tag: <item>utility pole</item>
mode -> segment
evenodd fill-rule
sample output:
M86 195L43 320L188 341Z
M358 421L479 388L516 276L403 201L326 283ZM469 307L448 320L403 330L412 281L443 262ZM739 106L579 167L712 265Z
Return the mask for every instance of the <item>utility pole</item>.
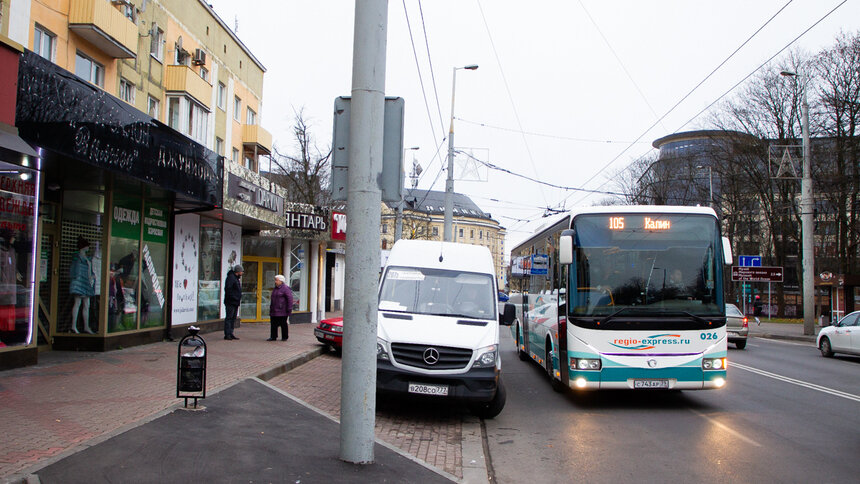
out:
M344 319L350 322L344 328L344 343L342 363L341 394L340 459L351 463L368 464L373 462L375 438L377 310L376 291L380 261L379 237L381 192L378 182L383 170L383 152L384 104L388 0L356 0L355 7L353 61L350 122L347 209L350 222L347 229L345 287L345 293L350 295L344 306Z
M813 215L814 207L812 182L811 155L809 135L809 128L807 88L808 77L791 71L783 70L781 75L795 78L801 91L801 119L803 159L801 185L801 199L800 203L801 215L802 263L803 272L802 277L803 293L804 335L814 335L814 314L815 310L814 285L814 239L813 235L814 225Z
M454 167L454 113L456 78L456 71L459 69L476 70L479 65L469 65L462 67L453 67L451 114L448 144L448 162L445 197L444 226L443 240L447 242L453 241L453 203L454 181L453 175Z

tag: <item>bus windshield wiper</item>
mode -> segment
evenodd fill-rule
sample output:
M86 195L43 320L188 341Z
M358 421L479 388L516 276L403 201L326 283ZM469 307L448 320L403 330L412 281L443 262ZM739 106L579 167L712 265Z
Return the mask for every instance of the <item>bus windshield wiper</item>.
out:
M632 307L625 307L617 310L604 317L604 318L600 320L600 323L605 323L613 319L618 315L623 312L633 309L635 309Z

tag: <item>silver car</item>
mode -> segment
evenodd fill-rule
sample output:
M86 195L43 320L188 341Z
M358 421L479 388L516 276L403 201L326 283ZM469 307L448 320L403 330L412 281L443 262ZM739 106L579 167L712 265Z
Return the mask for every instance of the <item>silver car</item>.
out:
M748 324L748 318L733 304L726 304L726 329L729 343L734 343L737 349L744 349L746 345L749 331ZM755 321L759 324L759 320L756 316Z

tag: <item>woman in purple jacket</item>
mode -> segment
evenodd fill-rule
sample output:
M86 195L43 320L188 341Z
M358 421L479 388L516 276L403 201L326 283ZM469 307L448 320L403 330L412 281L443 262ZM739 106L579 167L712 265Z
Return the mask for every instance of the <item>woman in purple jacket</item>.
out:
M293 295L291 290L285 283L285 277L282 275L275 275L275 286L271 293L270 312L270 337L266 341L277 341L278 327L280 327L282 336L281 340L284 341L288 339L288 318L292 312L293 302Z

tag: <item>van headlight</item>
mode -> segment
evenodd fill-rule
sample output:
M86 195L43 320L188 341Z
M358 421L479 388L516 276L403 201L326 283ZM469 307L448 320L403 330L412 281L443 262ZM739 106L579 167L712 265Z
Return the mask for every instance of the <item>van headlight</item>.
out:
M726 358L703 358L702 363L702 368L705 370L726 370Z
M379 337L377 340L377 359L380 360L390 361L390 357L387 348L387 342Z
M496 362L498 353L498 345L490 345L492 346L485 347L478 350L478 355L474 364L473 363L473 368L484 368L496 366Z

